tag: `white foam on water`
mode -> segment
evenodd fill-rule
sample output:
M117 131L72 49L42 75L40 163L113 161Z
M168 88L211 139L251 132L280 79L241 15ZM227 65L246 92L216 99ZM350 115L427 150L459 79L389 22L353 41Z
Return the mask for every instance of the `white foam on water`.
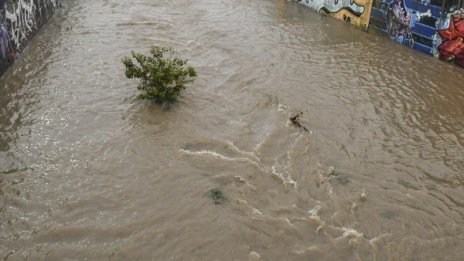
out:
M346 238L349 240L349 244L355 244L359 242L360 240L364 238L364 234L354 229L350 228L342 227L341 229L343 232L342 236L338 238Z
M388 233L386 233L373 238L369 240L369 244L375 251L379 249L383 243L384 244L385 244L384 239L385 239L392 236L392 234Z
M257 252L255 251L251 251L249 254L250 257L256 260L261 259L261 255Z
M248 164L256 167L260 169L262 169L262 167L256 162L248 158L241 158L243 157L237 158L228 157L226 156L213 151L206 150L192 151L184 149L180 149L179 152L190 156L209 157L226 161L235 161Z
M321 219L319 214L321 209L321 207L320 205L316 205L316 206L308 211L309 215L309 219L316 223L318 226L315 232L318 233L319 233L319 231L325 227L326 227L326 222Z
M234 176L235 179L242 183L246 183L244 184L248 183L243 177L239 176Z
M266 134L263 138L255 147L254 151L259 155L260 150L263 145L267 142L272 133L273 132L270 132Z
M252 213L255 214L263 216L264 215L260 210L256 208L252 208Z
M282 104L278 104L277 107L276 111L280 113L285 113L288 109L288 107L287 106Z
M300 140L305 136L301 134L299 134L297 138L296 137L294 141L291 145L287 152L287 168L289 168L291 167L291 163L293 159L291 155L292 153L295 149L296 145L300 143Z
M321 207L320 205L316 205L316 206L308 211L308 212L310 215L310 217L315 217L319 216L319 214Z
M264 166L259 157L253 152L244 151L240 149L231 141L225 142L227 148L234 152L245 157L230 157L219 153L215 151L207 150L200 150L194 151L186 149L180 149L179 152L189 156L203 157L207 157L215 159L233 162L239 162L248 164L253 166L257 168L261 171L265 173L269 173L281 180L284 186L290 185L295 188L298 188L298 183L292 177L288 171L278 171L275 165L270 168ZM239 176L235 176L234 178L243 183L249 184L244 178ZM287 167L288 167L290 159L287 159ZM287 158L291 158L291 157L287 152ZM297 142L297 140L291 145L294 146Z
M331 167L328 167L325 173L326 176L330 176L334 174L335 172L335 168L333 166L329 166Z
M364 201L367 200L367 196L368 197L366 192L364 190L360 195L360 199Z
M350 211L353 215L354 214L356 209L360 206L359 205L356 201L354 203L353 201Z
M288 172L285 172L285 174L282 173L277 171L275 167L276 166L272 166L271 171L271 173L277 177L282 180L284 186L287 186L285 185L289 184L295 188L299 187L298 186L298 183L294 180L293 179Z
M293 225L289 219L285 217L286 218L282 218L282 220L286 223L291 226L293 226Z
M322 249L318 246L311 246L307 247L300 247L292 252L298 255L302 255L310 253L317 254L318 256L322 256L325 253L323 249Z
M335 170L334 167L328 167L328 168L324 170L324 168L320 162L317 163L318 167L316 170L316 174L319 179L319 183L320 185L324 184L326 187L328 194L332 199L334 192L333 186L328 182L327 181L330 176L333 175Z
M258 209L250 205L247 200L238 198L234 201L237 203L236 207L241 210L248 213L251 213L251 215L258 216L264 216L264 214ZM251 218L255 218L257 217L253 217Z
M260 159L256 156L254 152L250 152L244 151L238 148L234 143L229 141L230 142L226 142L226 143L231 150L238 153L251 157L258 162L260 162Z

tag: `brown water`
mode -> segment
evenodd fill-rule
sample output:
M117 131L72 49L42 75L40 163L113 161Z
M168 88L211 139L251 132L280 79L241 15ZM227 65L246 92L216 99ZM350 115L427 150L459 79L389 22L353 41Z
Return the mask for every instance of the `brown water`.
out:
M385 37L368 34L285 0L148 1L76 0L42 30L15 64L0 80L0 256L7 260L392 260L464 260L464 71L388 41ZM154 44L173 46L197 68L200 77L186 91L182 101L165 112L156 105L135 99L137 82L125 79L120 60L132 49L144 51ZM304 113L301 121L310 131L304 131L289 124L289 116L301 109ZM228 201L215 206L208 193L213 188L223 189Z

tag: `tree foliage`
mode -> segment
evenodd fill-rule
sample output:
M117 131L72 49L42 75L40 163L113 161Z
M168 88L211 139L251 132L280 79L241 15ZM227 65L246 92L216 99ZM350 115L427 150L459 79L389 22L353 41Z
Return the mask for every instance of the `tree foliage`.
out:
M125 57L122 61L125 67L125 74L127 78L136 78L141 81L137 88L142 93L137 97L144 99L154 100L158 102L167 102L171 103L176 101L180 95L181 91L185 89L187 84L192 81L198 75L193 67L187 65L187 60L176 58L174 50L170 48L155 46L151 48L149 55L146 55L132 51L132 57Z

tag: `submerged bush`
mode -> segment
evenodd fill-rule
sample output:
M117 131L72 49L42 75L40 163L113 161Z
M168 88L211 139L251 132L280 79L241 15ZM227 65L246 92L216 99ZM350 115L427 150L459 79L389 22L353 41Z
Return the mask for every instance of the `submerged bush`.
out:
M136 78L140 79L140 83L137 88L142 93L137 97L144 99L154 100L157 102L166 102L171 103L176 101L180 95L180 92L186 88L186 84L192 81L198 75L192 66L186 66L187 60L177 58L173 49L169 48L155 46L151 48L149 56L132 51L132 57L125 57L122 62L125 66L125 74L127 78Z
M214 203L215 204L219 204L223 203L226 199L226 198L224 194L221 189L217 188L215 188L210 190L210 196Z

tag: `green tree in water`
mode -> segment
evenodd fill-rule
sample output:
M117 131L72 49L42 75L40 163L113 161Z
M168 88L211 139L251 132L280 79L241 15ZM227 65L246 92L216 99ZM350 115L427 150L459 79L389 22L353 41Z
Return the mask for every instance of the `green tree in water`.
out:
M176 101L180 95L181 91L185 89L187 84L198 76L194 68L190 66L186 66L187 60L177 58L173 49L169 48L155 46L151 48L149 56L132 51L132 57L125 57L122 61L125 66L125 74L127 78L136 78L140 79L140 83L137 88L142 93L137 97L144 99L153 100L157 102L165 102L172 103Z

